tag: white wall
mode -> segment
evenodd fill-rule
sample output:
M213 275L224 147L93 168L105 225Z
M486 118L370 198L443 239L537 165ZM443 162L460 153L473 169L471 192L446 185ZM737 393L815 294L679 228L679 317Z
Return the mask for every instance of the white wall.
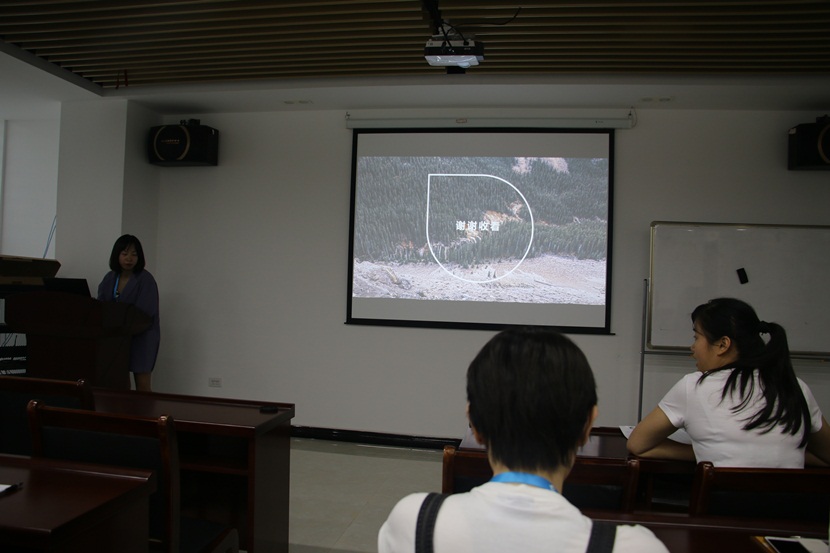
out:
M635 258L640 289L636 294L637 301L642 302L642 279L648 276L648 226L653 220L753 223L830 225L830 214L823 205L830 199L830 173L819 171L787 171L787 130L796 123L815 121L815 114L793 112L655 111L641 113L640 125L632 131L620 133L617 145L616 231L615 266L634 274L634 267L624 267ZM647 414L667 390L682 375L695 368L689 359L650 355L646 359L643 410ZM825 362L795 361L797 372L811 387L825 413L830 412L830 372ZM614 305L617 312L629 310L628 298L625 306ZM763 305L755 305L763 319ZM625 246L626 237L637 240ZM617 271L615 279L619 284L621 273Z
M468 362L492 332L351 326L343 325L346 310L348 226L351 132L345 129L342 112L201 114L202 123L221 130L219 167L165 168L161 171L156 275L162 291L163 343L154 382L157 389L200 394L296 402L298 425L434 436L460 436L464 429L464 374ZM573 336L585 350L598 377L601 425L633 424L637 419L640 333L644 278L648 275L649 224L654 220L798 224L829 224L830 181L826 172L790 172L786 170L786 131L794 124L813 120L813 113L641 111L637 128L617 132L615 187L612 336ZM646 412L682 373L695 369L691 360L650 357L647 361L644 405ZM830 376L822 365L800 364L799 373L812 385L825 411L830 412ZM223 389L208 388L208 377L222 377Z
M122 233L136 234L145 246L148 263L154 265L158 206L158 170L146 162L146 135L150 127L158 122L159 116L133 103L117 100L106 100L67 102L62 107L60 132L61 142L59 159L58 216L56 257L63 264L57 276L86 278L94 296L100 280L108 270L108 261L113 243Z
M351 138L340 111L275 112L238 114L182 114L175 119L195 117L220 130L220 164L216 167L161 168L145 165L142 139L148 126L159 123L153 114L135 106L103 101L64 104L61 123L58 254L69 276L85 276L96 286L113 240L125 227L138 227L161 291L162 345L153 387L160 391L296 402L298 425L457 438L464 432L464 375L467 363L493 332L356 326L345 326ZM792 125L814 120L816 113L788 112L640 110L637 128L617 132L613 235L612 336L573 335L595 368L600 394L600 425L633 424L637 418L640 337L644 279L648 274L649 226L652 220L830 225L830 175L826 172L790 172L786 170L786 132ZM650 356L646 362L645 407L647 411L680 375L694 368L689 359ZM811 385L825 413L830 412L830 374L822 363L798 363L799 374ZM208 377L221 377L223 388L208 388Z
M138 237L142 244L147 244L145 255L147 263L152 266L156 265L156 248L158 224L159 200L159 167L147 163L147 139L150 127L161 124L161 117L153 112L134 103L129 103L128 108L126 134L124 138L125 160L123 175L124 186L123 190L121 232L117 235L130 234ZM109 241L113 244L117 236L111 236Z
M2 210L2 225L0 245L0 254L39 258L45 257L50 259L55 257L55 242L48 240L56 213L57 168L59 124L58 120L11 120L5 122L5 136L4 151L0 151L4 161L0 166L2 170L2 196L0 203Z
M65 277L86 278L93 293L97 284L107 269L107 263L114 240L120 235L125 181L125 140L128 102L124 100L102 100L64 103L61 113L58 196L58 222L56 236L56 257L62 264L59 276Z

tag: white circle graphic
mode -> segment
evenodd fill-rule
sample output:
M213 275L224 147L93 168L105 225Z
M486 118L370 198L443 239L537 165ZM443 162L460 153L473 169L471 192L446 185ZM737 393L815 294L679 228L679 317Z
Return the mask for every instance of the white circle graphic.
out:
M532 211L527 200L520 190L508 181L498 176L486 174L444 173L428 173L426 208L426 238L430 253L435 261L443 270L456 279L476 284L498 281L512 273L518 268L527 256L533 243L534 231L534 221ZM524 203L527 209L530 221L530 238L523 254L514 267L500 276L495 276L491 277L486 280L473 280L454 273L451 269L445 266L438 258L434 250L429 231L431 182L433 177L459 177L488 178L500 181L511 187L517 193Z

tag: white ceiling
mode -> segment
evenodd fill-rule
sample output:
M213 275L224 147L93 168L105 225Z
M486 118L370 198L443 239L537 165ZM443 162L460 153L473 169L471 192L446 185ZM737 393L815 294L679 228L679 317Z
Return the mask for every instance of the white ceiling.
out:
M274 111L281 110L335 110L441 108L589 108L781 110L812 111L818 116L830 112L830 75L815 77L775 76L771 77L687 76L609 76L537 77L478 76L469 74L398 77L263 81L247 83L183 85L160 87L122 88L104 91L72 81L73 76L64 70L36 65L0 51L0 120L58 118L60 102L110 97L131 99L165 115Z

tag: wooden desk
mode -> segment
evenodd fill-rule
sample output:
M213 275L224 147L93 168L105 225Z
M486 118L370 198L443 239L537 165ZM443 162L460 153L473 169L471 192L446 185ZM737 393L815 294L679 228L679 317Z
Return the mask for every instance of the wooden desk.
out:
M578 456L603 458L622 459L626 459L630 456L627 450L627 440L620 429L617 427L593 427L588 442L576 452Z
M591 431L588 442L577 451L577 457L618 459L624 460L634 456L627 451L627 439L618 427L593 427ZM651 473L694 474L696 464L692 462L661 459L650 459L639 457L641 473ZM472 448L460 446L460 450L472 449L484 451L483 447Z
M618 459L624 460L630 457L627 447L627 440L623 434L619 427L593 427L590 432L589 441L577 451L577 456L584 457ZM471 438L468 442L466 436L458 448L460 450L486 450L485 446L475 443Z
M655 482L664 482L667 474L672 487L681 486L683 490L679 492L672 490L672 494L681 493L690 494L692 478L694 474L696 465L694 462L636 457L639 462L638 507L643 509L672 510L670 511L688 510L688 497L685 497L685 506L681 497L678 501L671 495L672 503L667 503L665 498L655 498ZM595 427L591 430L589 441L577 451L577 458L624 460L634 457L627 451L627 439L623 434L619 427ZM485 459L481 459L482 468L475 472L476 475L489 474L489 464ZM461 447L458 451L484 451L484 448ZM680 479L680 484L673 484L674 479Z
M640 508L660 510L688 511L688 496L691 492L691 484L696 466L695 462L686 461L637 457L629 453L626 446L627 440L619 427L596 427L591 430L589 442L577 452L578 456L622 459L638 458L640 467L640 476L638 488L638 503ZM669 487L669 491L662 490L662 497L659 489ZM681 493L684 497L674 497Z
M783 536L796 535L814 538L827 538L828 532L827 525L809 521L752 518L746 517L719 517L713 516L697 517L681 513L668 513L645 511L636 511L632 513L586 509L582 511L584 515L595 520L601 520L627 524L641 524L650 528L666 527L671 528L678 526L727 530L746 533L750 535L779 535Z
M290 464L290 422L294 415L294 403L271 403L167 394L94 389L96 411L148 416L172 415L178 433L181 464L181 505L183 514L216 521L236 527L240 537L240 548L251 553L288 553ZM259 410L265 405L275 412L264 413Z
M66 552L113 551L128 553L147 553L149 543L149 497L156 487L156 476L150 471L131 470L9 455L0 455L0 483L8 484L22 482L22 489L0 496L0 550L13 552L56 551Z
M589 442L578 451L577 456L612 458L623 459L636 456L629 453L627 449L627 439L623 434L619 427L593 427L590 434ZM651 459L638 457L641 467L641 472L683 474L694 474L696 463L688 461L661 459Z
M733 553L764 553L762 548L753 539L754 534L734 530L713 528L698 528L681 526L671 527L666 526L662 527L651 528L657 538L663 542L671 553L688 553L715 552L719 551ZM777 535L783 537L788 537L781 534L767 531L763 535Z
M795 535L814 538L827 539L827 526L797 521L787 521L724 517L691 517L687 515L667 513L624 513L609 511L597 511L585 510L584 514L592 519L627 524L640 524L650 529L666 546L673 553L694 553L712 551L726 551L730 553L761 553L762 549L751 537L768 535L785 537Z
M12 331L26 334L27 350L26 368L27 376L47 379L84 380L91 385L126 390L130 390L130 345L133 336L149 328L152 319L133 304L121 302L103 302L91 297L43 289L37 289L30 292L12 295L5 300L5 320Z

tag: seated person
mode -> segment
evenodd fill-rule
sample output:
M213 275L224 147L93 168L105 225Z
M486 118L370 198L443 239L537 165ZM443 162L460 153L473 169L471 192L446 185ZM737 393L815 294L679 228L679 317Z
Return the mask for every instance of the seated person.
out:
M813 464L830 463L830 430L808 386L796 376L792 366L785 330L779 324L760 321L753 308L741 300L730 298L718 298L699 306L692 313L694 340L691 349L698 371L685 376L668 392L655 409L636 426L628 440L628 450L638 456L712 462L716 466L783 468L804 468L805 450ZM690 446L666 439L679 428L684 428L693 442ZM761 335L770 335L766 343Z
M528 553L585 552L594 523L558 493L575 461L576 450L587 441L597 410L596 388L591 368L581 350L569 339L551 330L529 328L503 331L489 341L470 364L467 374L468 417L477 440L486 446L494 476L492 480L467 492L448 496L438 512L433 535L434 551L459 553L516 552ZM380 530L378 540L378 553L410 553L415 551L416 520L427 493L416 493L399 500ZM665 546L647 529L641 526L620 525L615 530L614 552L667 552Z

